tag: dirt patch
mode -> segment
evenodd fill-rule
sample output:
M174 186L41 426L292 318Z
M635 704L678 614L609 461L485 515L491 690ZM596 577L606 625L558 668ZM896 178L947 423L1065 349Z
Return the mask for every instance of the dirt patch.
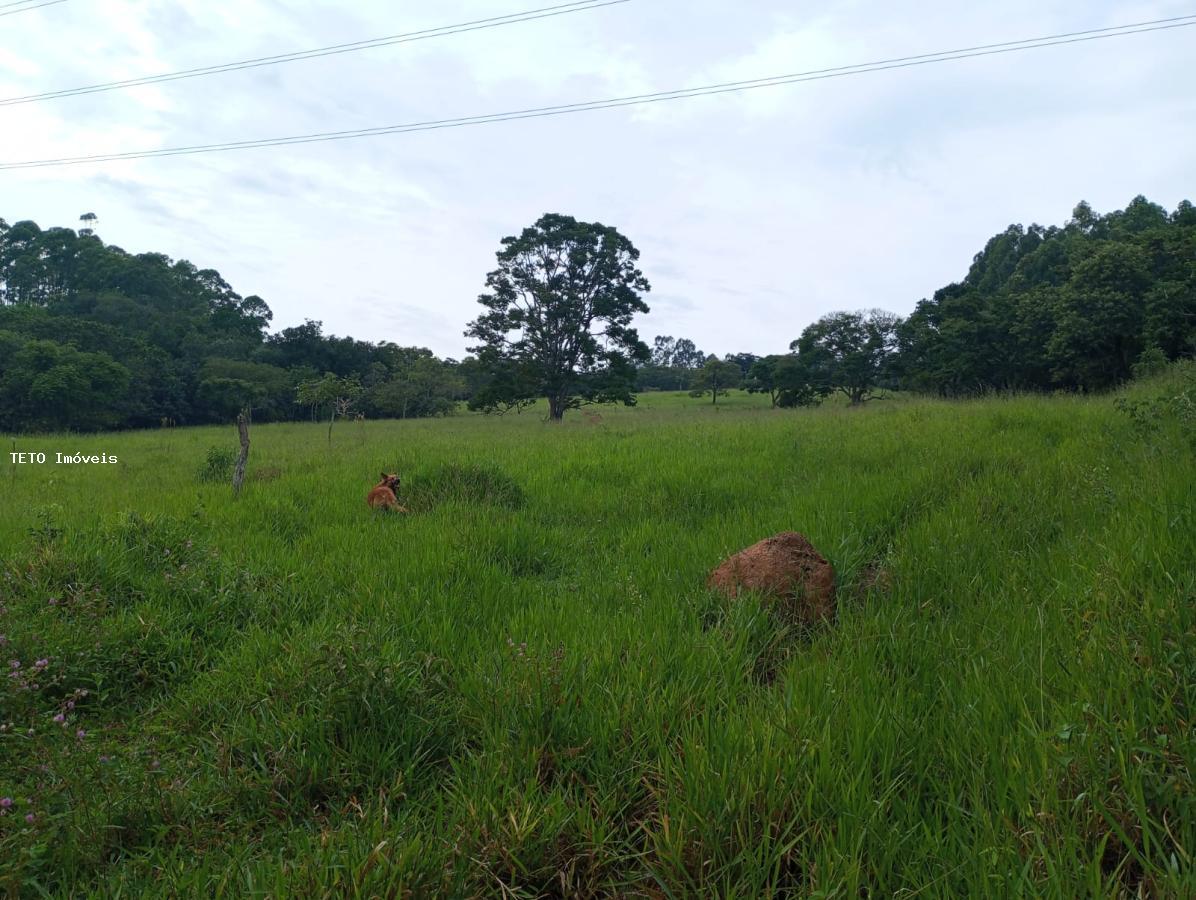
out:
M833 619L835 611L835 577L833 567L812 545L806 537L796 532L784 532L759 542L730 557L713 570L708 579L707 585L733 598L741 591L752 591L775 599L778 611L784 619L803 624Z

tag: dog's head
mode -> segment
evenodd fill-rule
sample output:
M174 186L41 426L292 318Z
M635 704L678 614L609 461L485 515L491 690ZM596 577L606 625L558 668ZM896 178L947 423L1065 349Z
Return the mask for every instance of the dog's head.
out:
M388 488L393 491L395 491L399 488L401 479L397 474L388 474L382 471L380 485Z

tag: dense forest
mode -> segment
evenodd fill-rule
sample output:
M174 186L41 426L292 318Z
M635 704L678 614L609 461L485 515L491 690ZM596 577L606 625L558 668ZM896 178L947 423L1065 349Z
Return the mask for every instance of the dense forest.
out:
M996 390L1102 390L1127 379L1144 353L1147 360L1191 356L1196 348L1196 209L1186 200L1172 213L1139 195L1123 210L1101 216L1081 202L1065 227L1012 226L992 238L974 260L963 282L946 286L922 302L898 328L892 371L903 387L950 395Z
M42 228L29 220L10 225L0 218L0 426L6 430L97 429L225 422L247 406L258 422L316 416L346 400L344 408L372 417L413 417L446 414L484 389L489 377L478 359L440 360L428 349L325 335L318 320L269 333L273 313L261 297L238 295L217 271L155 253L133 254L103 242L91 229ZM709 357L684 337L659 336L638 368L639 390L688 390L716 401L723 391L738 387L770 394L776 406L805 405L838 391L857 404L888 388L955 396L1006 390L1103 390L1125 380L1139 367L1191 355L1196 351L1196 209L1186 200L1172 213L1138 196L1123 210L1100 216L1082 202L1064 226L1013 225L987 242L961 282L942 287L904 319L878 311L831 314L808 326L783 356L758 357L748 352Z
M268 335L272 312L259 296L242 297L215 271L153 253L133 255L103 242L88 229L42 228L29 220L9 225L0 218L0 426L10 430L93 429L226 422L246 405L259 422L316 415L331 391L306 391L313 402L302 401L302 385L341 388L355 396L357 411L376 417L423 416L449 412L464 395L467 367L436 359L429 350L324 335L320 321L310 321Z

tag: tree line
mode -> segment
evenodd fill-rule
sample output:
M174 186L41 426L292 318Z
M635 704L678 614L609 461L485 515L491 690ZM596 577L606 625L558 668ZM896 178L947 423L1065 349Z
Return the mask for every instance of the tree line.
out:
M262 297L238 295L217 271L155 253L132 254L102 241L91 228L41 228L31 220L9 224L0 218L0 427L14 431L75 429L86 430L227 422L246 407L258 422L327 416L331 405L326 378L340 379L355 398L355 410L370 416L399 418L445 414L467 395L471 366L436 358L429 349L325 335L319 320L267 333L273 314Z
M648 311L642 297L650 287L636 266L638 251L613 228L547 215L518 236L505 239L481 302L488 311L468 329L486 371L505 373L470 403L477 408L498 409L548 396L551 418L578 404L614 400L634 404L634 390L686 390L717 403L720 395L735 387L768 394L776 407L811 405L837 393L856 406L890 390L922 391L949 397L1000 391L1098 391L1114 386L1139 371L1196 353L1196 209L1186 200L1171 213L1139 195L1124 209L1100 216L1082 201L1064 226L1014 225L992 238L975 257L963 281L942 287L904 319L879 309L830 313L805 328L790 344L789 353L760 357L747 352L707 357L691 340L659 335L649 348L629 326L633 313ZM568 355L583 345L596 352Z
M0 221L0 427L10 430L119 428L229 421L243 407L264 421L360 414L372 417L411 417L447 414L465 400L474 409L501 413L545 399L552 419L588 403L631 402L643 390L687 391L715 402L732 388L767 394L777 407L810 405L837 393L856 406L893 389L955 397L995 391L1095 391L1111 388L1140 369L1196 353L1196 209L1185 200L1172 213L1140 196L1122 209L1101 216L1081 202L1063 226L1013 225L987 242L960 282L942 287L904 319L879 309L832 313L805 327L783 355L705 354L687 338L659 335L650 346L640 339L632 320L649 311L644 298L650 289L634 245L613 227L552 213L502 242L479 303L482 311L464 332L476 342L464 360L438 359L429 349L325 335L318 320L268 333L273 314L261 297L238 295L217 272L153 253L134 255L98 239L88 217L79 231Z

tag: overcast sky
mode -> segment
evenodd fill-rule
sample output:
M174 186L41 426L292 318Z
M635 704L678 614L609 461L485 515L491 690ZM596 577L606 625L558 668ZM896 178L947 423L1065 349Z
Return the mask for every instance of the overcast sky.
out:
M1196 168L1196 27L631 109L332 143L63 168L0 172L0 217L77 228L80 213L96 212L100 237L131 252L157 251L220 271L239 293L262 295L275 312L274 328L322 319L327 333L426 346L457 358L500 239L552 211L615 226L636 244L652 288L640 335L690 336L705 352L783 352L805 325L831 310L876 307L907 314L920 298L961 277L986 239L1012 222L1062 224L1080 198L1107 212L1141 193L1171 209L1193 191ZM0 162L329 131L500 111L765 76L1191 13L1190 3L1011 0L999 2L786 2L778 0L634 0L604 9L416 43L156 86L0 108ZM552 0L359 0L351 5L277 0L73 0L0 19L0 98L388 35L551 5Z

